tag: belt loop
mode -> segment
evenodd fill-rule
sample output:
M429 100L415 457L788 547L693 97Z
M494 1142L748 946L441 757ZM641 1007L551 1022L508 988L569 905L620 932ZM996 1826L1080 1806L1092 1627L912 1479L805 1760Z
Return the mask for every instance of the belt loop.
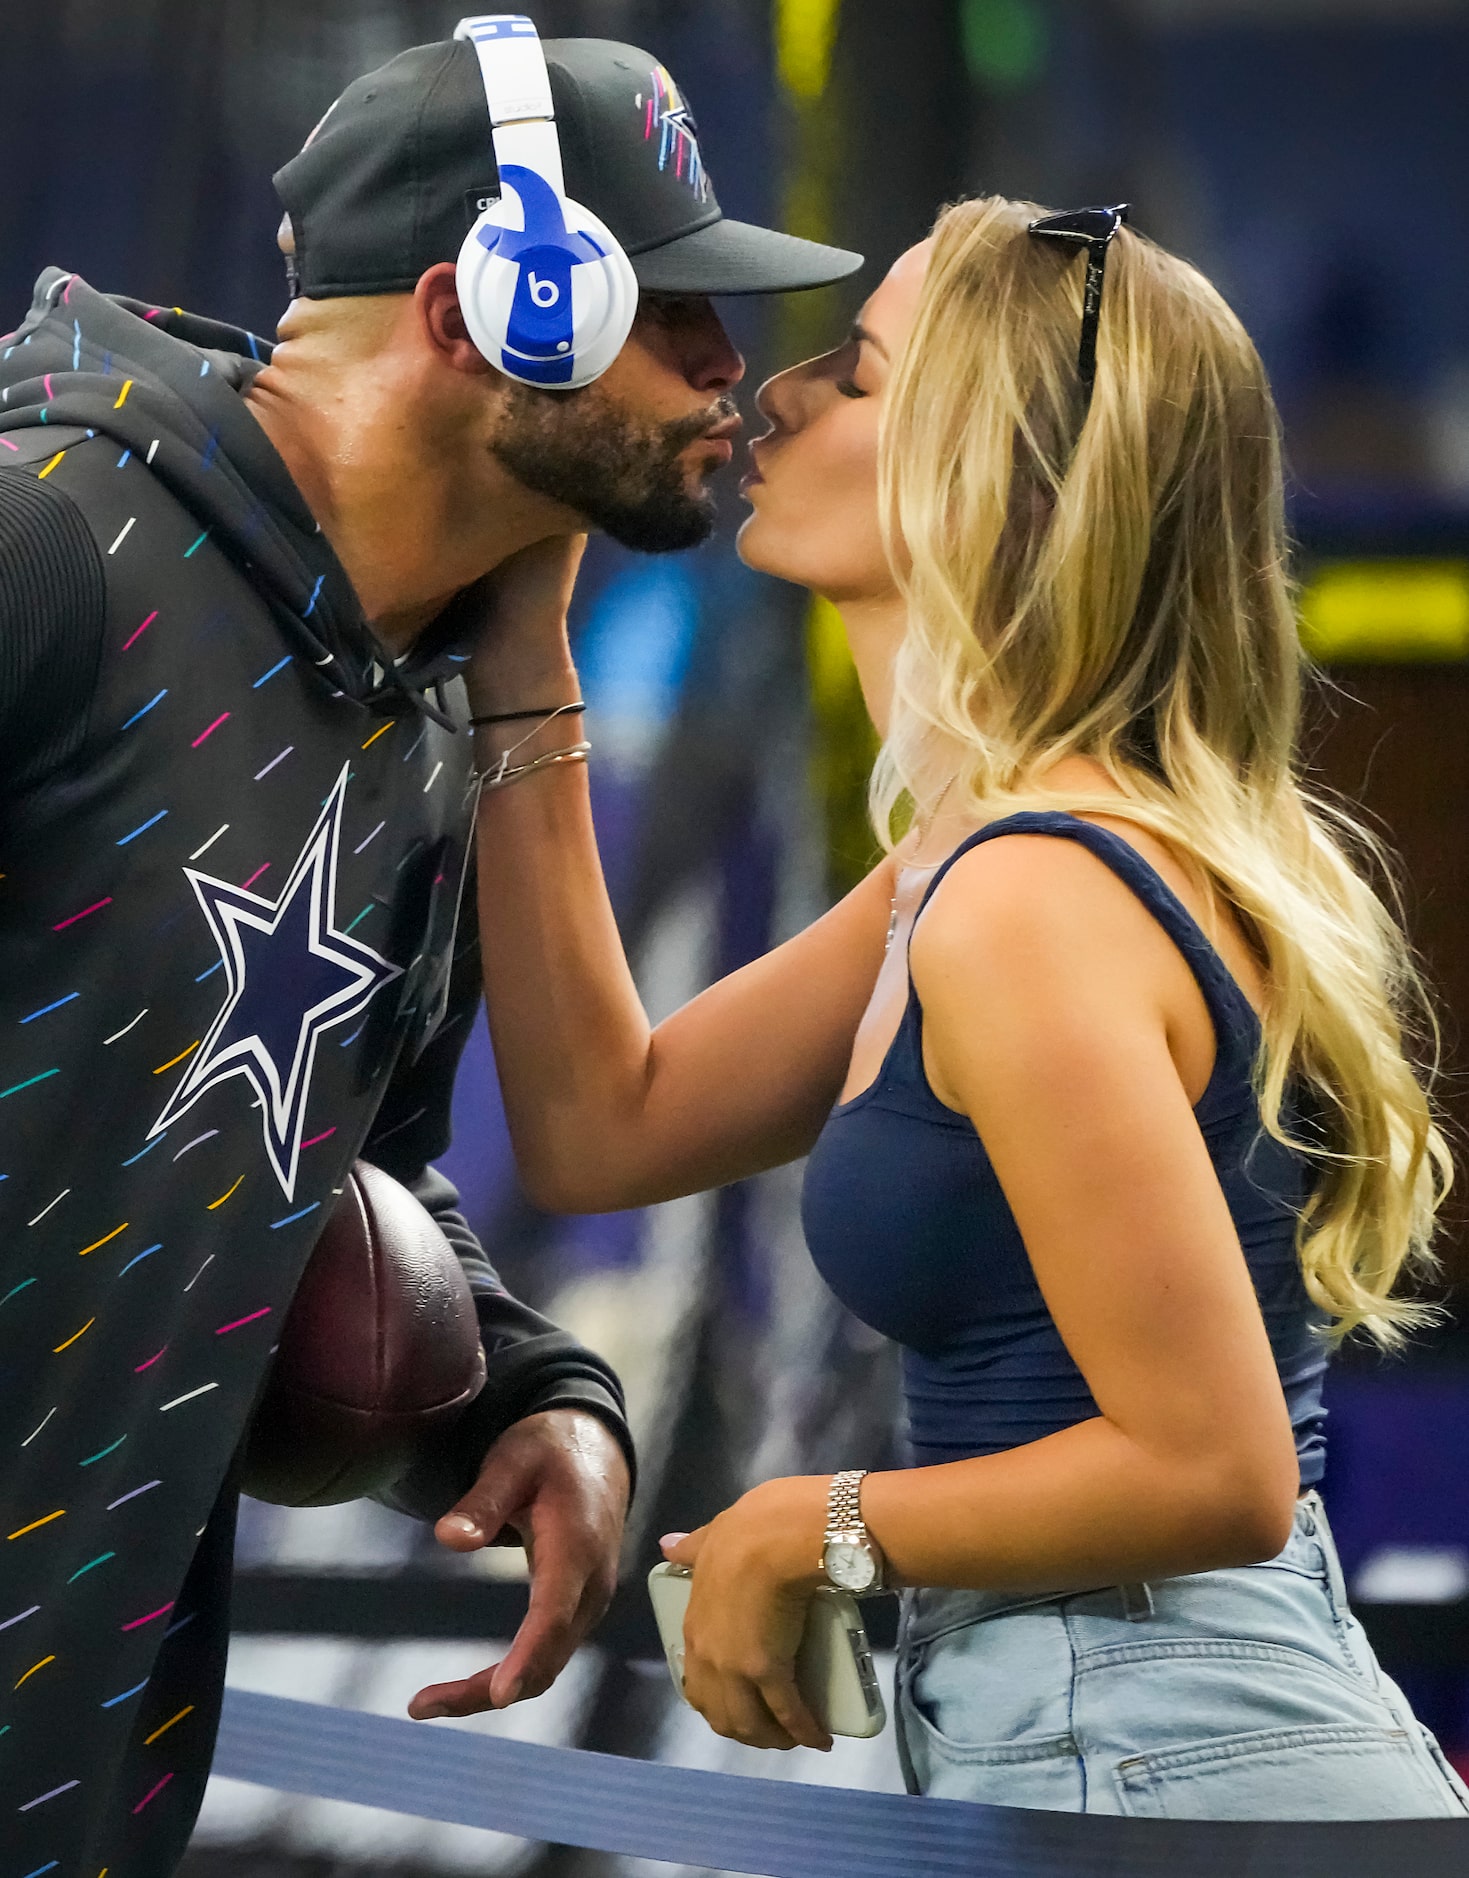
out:
M1150 1588L1147 1583L1123 1584L1118 1587L1122 1602L1124 1615L1128 1622L1147 1621L1154 1613L1154 1604Z
M1304 1498L1311 1511L1326 1570L1329 1588L1338 1611L1343 1617L1349 1613L1350 1605L1344 1574L1325 1507L1318 1493L1314 1489Z

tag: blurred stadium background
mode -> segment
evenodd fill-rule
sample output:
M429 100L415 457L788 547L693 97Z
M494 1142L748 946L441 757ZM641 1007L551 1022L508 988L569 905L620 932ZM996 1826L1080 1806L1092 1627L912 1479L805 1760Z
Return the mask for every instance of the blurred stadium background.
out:
M1286 414L1306 635L1323 666L1310 743L1319 780L1365 804L1400 851L1408 920L1444 999L1445 1101L1464 1140L1469 951L1469 257L1469 3L1457 0L532 0L541 32L625 38L666 61L691 99L722 206L867 252L868 270L845 288L727 308L751 364L747 394L773 365L820 349L946 198L991 188L1061 206L1130 198L1136 225L1199 262L1222 285L1263 347ZM609 1354L627 1379L644 1468L619 1606L555 1691L483 1727L535 1739L729 1769L896 1789L890 1738L779 1762L718 1741L672 1699L643 1607L641 1580L661 1531L698 1524L758 1477L894 1459L895 1387L887 1351L838 1309L806 1263L796 1215L797 1169L643 1213L568 1220L537 1213L517 1190L482 1023L461 1076L451 1172L507 1281ZM732 488L721 537L694 555L646 561L596 543L578 602L579 655L592 710L597 810L623 929L656 1014L811 918L873 855L861 810L869 741L834 619L734 560ZM447 34L459 9L443 0L6 0L0 91L0 313L20 314L43 264L77 268L96 286L179 303L271 332L284 297L270 179L346 81L408 45ZM369 1505L293 1514L246 1503L231 1680L248 1687L398 1713L415 1686L490 1659L485 1640L508 1635L524 1597L519 1553L440 1558L423 1530ZM1333 1376L1329 1505L1363 1617L1422 1714L1469 1767L1469 1329L1455 1320L1389 1365L1349 1352ZM541 1878L628 1878L670 1870L215 1782L189 1863L192 1878L432 1878L467 1870ZM1461 1210L1445 1247L1461 1306L1469 1261Z

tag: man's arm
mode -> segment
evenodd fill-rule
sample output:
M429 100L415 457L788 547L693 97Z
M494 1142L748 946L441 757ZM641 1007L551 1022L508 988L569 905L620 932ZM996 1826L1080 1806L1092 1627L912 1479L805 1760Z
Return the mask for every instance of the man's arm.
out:
M363 1150L363 1157L405 1185L433 1216L459 1258L474 1297L487 1364L486 1386L454 1428L381 1500L419 1520L437 1521L471 1489L488 1450L515 1421L554 1409L580 1409L595 1416L612 1432L632 1473L634 1458L621 1386L610 1365L548 1319L509 1294L460 1209L457 1189L429 1163L450 1146L452 1093L458 1065L478 1008L481 968L477 938L462 931L451 976L447 1012L434 1037L415 1060L403 1063L393 1078ZM472 869L465 904L473 905Z
M615 1587L623 1524L632 1483L633 1455L620 1386L607 1364L505 1290L459 1209L457 1192L427 1163L449 1146L452 1082L478 1004L480 968L478 941L471 938L454 962L446 1020L424 1051L395 1076L363 1155L410 1188L434 1215L462 1262L474 1294L488 1366L484 1390L456 1427L382 1502L420 1518L435 1519L438 1540L453 1550L476 1550L508 1532L524 1544L533 1569L528 1614L503 1661L467 1678L421 1690L409 1709L417 1717L469 1714L536 1695L548 1686L604 1611Z
M488 1450L515 1421L554 1409L580 1409L597 1417L616 1438L632 1475L635 1464L620 1383L608 1363L506 1291L458 1206L458 1192L444 1176L427 1165L416 1177L397 1176L431 1214L452 1245L470 1283L486 1354L487 1376L483 1390L448 1434L397 1485L378 1496L384 1504L419 1520L436 1522L470 1491ZM368 1158L389 1173L383 1159L369 1152Z

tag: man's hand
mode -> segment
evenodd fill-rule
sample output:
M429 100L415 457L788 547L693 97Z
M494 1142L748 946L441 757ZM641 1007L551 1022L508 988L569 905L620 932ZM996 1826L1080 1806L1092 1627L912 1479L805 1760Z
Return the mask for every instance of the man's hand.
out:
M538 1695L551 1685L573 1652L604 1613L615 1589L618 1558L630 1487L627 1464L619 1445L604 1423L587 1411L571 1408L540 1412L512 1425L489 1450L473 1488L435 1526L437 1541L454 1551L467 1552L495 1542L508 1529L524 1544L532 1571L529 1611L502 1662L466 1679L423 1688L407 1710L414 1719L468 1715Z

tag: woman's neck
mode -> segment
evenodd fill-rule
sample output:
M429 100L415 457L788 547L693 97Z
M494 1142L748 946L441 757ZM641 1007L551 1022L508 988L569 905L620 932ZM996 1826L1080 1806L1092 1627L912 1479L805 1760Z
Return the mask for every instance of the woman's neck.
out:
M867 711L880 738L887 738L891 716L895 663L907 626L907 607L901 595L894 590L878 595L836 600ZM899 859L905 866L929 866L944 858L985 820L963 790L954 788L951 781L945 786L899 848ZM1121 791L1102 763L1089 756L1071 753L1043 767L1034 777L1034 788L1042 795L1055 794L1058 798L1118 795ZM955 750L955 779L962 767L962 751Z
M916 821L909 840L898 850L904 866L929 868L943 861L961 842L995 816L978 811L973 800L951 782L945 785L925 815ZM1034 794L1043 798L1054 795L1059 809L1078 799L1091 799L1121 796L1122 790L1100 762L1088 756L1071 754L1038 771L1032 785ZM957 752L955 777L957 781L959 758Z
M879 738L886 738L892 700L894 665L906 628L906 603L895 590L878 596L836 600L866 707Z

